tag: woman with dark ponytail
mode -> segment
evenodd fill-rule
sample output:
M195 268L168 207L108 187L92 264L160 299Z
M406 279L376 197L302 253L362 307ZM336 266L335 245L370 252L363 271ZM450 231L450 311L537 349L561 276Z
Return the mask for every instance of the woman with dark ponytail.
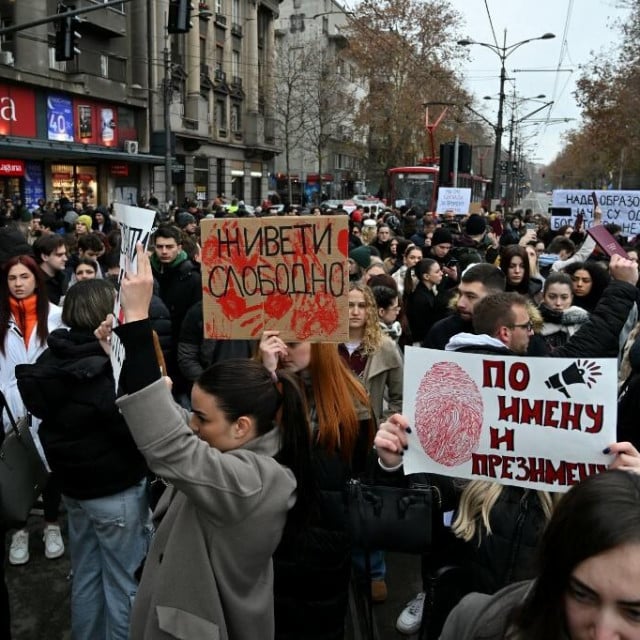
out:
M162 379L156 362L148 310L154 282L148 258L139 244L137 254L138 274L124 277L120 291L126 322L115 330L124 348L125 356L119 383L125 394L117 401L134 439L151 470L169 483L153 515L157 530L148 554L131 615L130 637L150 639L173 637L195 638L216 637L238 640L273 639L274 619L272 556L280 541L289 513L296 503L300 518L312 489L307 479L310 466L310 428L306 417L305 404L297 386L284 371L273 375L257 362L246 360L225 361L212 366L193 384L191 415L173 401L167 379ZM110 318L96 332L106 348L110 345Z

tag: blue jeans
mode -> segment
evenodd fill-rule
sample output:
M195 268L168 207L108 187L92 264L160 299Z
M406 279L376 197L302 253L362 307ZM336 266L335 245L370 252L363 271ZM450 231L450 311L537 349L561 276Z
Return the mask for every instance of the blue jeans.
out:
M371 576L371 580L384 580L386 575L386 565L384 551L369 551L369 557ZM366 574L366 560L364 550L355 548L352 551L352 563L362 574Z
M148 502L147 483L146 478L137 484L117 494L88 500L78 500L62 495L68 514L69 545L73 575L71 605L72 613L72 640L128 640L130 608L138 586L134 574L147 554L152 532L151 515Z

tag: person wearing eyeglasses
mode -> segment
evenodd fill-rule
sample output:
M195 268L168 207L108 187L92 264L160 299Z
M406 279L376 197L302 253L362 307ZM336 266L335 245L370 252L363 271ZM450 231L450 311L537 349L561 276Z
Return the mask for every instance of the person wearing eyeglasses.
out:
M426 587L435 562L439 568L451 561L469 570L460 589L485 593L492 593L516 581L534 577L533 560L540 535L551 513L551 501L543 492L528 492L516 487L503 487L487 481L474 481L467 484L458 498L452 529L453 537L437 553L423 559L423 583ZM501 356L526 355L533 332L533 324L529 315L528 298L516 292L501 292L488 295L476 302L473 311L473 333L459 333L450 339L444 350ZM620 333L634 307L635 285L638 279L638 266L632 261L614 255L610 264L612 279L594 313L568 341L553 352L551 357L617 357ZM375 440L375 446L383 469L398 470L403 460L397 447L405 443L403 434L406 418L394 416L381 424ZM413 634L420 628L426 589L407 604L397 620L396 627L402 633ZM488 514L485 520L478 514Z

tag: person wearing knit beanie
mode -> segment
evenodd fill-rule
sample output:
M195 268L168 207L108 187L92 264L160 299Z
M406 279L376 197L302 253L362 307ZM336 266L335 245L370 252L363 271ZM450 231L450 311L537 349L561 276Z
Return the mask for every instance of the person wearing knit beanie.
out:
M431 241L431 246L436 247L437 245L446 244L451 245L453 242L453 237L451 232L447 229L442 227L436 229L433 234Z
M486 228L486 224L485 219L481 216L477 214L473 214L468 217L465 228L467 235L472 236L480 236L485 232Z
M362 269L366 269L370 265L371 259L371 249L367 246L363 245L354 249L349 252L349 258L358 264Z
M84 214L79 216L78 216L75 222L76 235L82 235L86 234L91 233L93 221L90 215Z

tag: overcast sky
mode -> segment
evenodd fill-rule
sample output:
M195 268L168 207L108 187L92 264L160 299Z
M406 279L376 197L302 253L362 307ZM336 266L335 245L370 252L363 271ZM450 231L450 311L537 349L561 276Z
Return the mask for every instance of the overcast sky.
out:
M528 43L517 49L506 61L507 76L515 81L516 90L521 97L530 97L544 94L548 97L544 101L555 100L550 119L574 118L573 122L542 125L531 125L523 128L523 137L533 136L528 145L532 159L541 163L549 163L562 148L561 133L579 125L580 114L573 95L576 81L580 75L580 65L587 63L591 52L609 52L620 40L619 32L614 26L615 20L627 16L628 12L619 8L617 0L485 0L450 0L451 4L464 16L463 36L481 42L494 44L494 39L487 11L488 6L498 43L502 47L505 27L507 31L506 46L550 32L557 38ZM498 101L482 101L483 95L498 96L500 61L497 55L484 47L475 45L469 47L470 59L463 67L466 88L483 104L482 111L490 121L497 122ZM530 102L523 104L520 116L525 116L540 105ZM507 148L509 135L506 131L503 140L503 147ZM505 93L509 94L514 86L508 81ZM549 71L525 71L532 69L544 69ZM509 116L505 110L505 121Z

